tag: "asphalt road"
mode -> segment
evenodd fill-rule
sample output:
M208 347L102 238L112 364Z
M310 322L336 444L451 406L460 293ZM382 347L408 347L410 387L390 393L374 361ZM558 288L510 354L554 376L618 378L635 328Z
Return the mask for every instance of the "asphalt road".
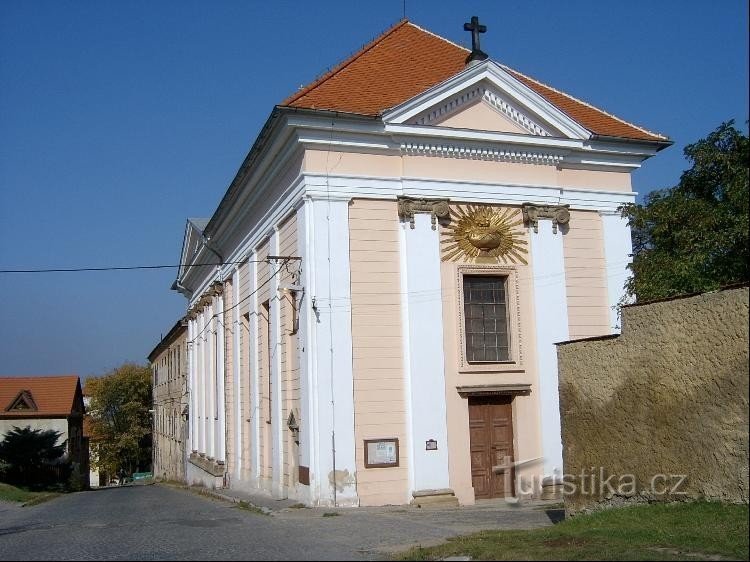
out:
M133 486L70 494L33 507L0 506L0 560L363 560L384 559L387 552L414 544L433 544L447 537L487 528L531 528L550 524L549 516L542 510L475 509L428 512L414 509L386 510L355 509L331 511L306 509L288 510L268 516L241 509L234 504L209 499L187 491L161 486Z

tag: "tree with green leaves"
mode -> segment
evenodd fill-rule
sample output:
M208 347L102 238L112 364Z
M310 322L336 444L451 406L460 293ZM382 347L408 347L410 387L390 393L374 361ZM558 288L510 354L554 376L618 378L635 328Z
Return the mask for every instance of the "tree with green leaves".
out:
M52 484L54 479L65 480L68 466L63 466L63 457L66 451L65 441L57 443L63 433L50 429L33 429L29 426L23 428L15 427L8 431L0 444L0 462L2 466L3 480L24 485L41 486ZM61 469L56 472L52 469L56 464Z
M632 230L633 248L632 276L626 288L628 295L646 301L678 295L716 290L720 287L749 280L748 255L749 194L748 189L748 136L735 129L733 120L722 124L705 138L684 148L684 154L692 166L682 174L677 186L648 193L644 205L633 204L623 208L623 216L627 217Z
M90 446L93 452L95 466L111 475L118 474L122 469L129 475L135 471L147 469L151 463L152 429L151 419L152 395L151 372L150 367L127 363L104 376L87 380L86 387L90 400L88 408L91 436Z

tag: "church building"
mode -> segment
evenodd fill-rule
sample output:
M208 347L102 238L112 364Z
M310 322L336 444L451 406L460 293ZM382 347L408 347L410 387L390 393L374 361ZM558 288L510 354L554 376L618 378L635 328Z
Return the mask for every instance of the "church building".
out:
M403 20L329 72L276 105L210 220L188 220L175 288L187 297L188 428L186 477L190 483L266 492L313 506L355 506L441 502L469 504L487 497L537 497L563 474L555 342L617 332L617 304L623 297L631 251L630 231L617 208L635 200L630 174L672 141L621 119L491 59L481 51L478 34L486 29L474 18L464 28L472 33L472 51Z

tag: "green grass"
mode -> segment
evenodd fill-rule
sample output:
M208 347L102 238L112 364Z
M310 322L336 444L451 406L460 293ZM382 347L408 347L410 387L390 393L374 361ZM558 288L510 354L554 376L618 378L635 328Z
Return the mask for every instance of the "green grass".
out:
M453 539L442 545L426 548L417 547L397 556L401 560L434 560L452 556L466 555L475 560L682 560L720 559L747 560L749 556L748 543L748 506L702 502L642 505L604 511L589 515L580 515L548 528L525 531L489 531Z
M0 501L5 501L22 503L25 506L29 506L39 504L61 495L57 492L43 491L30 491L26 489L14 486L4 483L0 483Z

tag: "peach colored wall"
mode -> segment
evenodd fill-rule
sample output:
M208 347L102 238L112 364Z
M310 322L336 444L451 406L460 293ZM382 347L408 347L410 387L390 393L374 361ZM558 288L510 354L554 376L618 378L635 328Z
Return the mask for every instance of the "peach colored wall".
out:
M409 500L408 468L409 459L406 435L406 412L403 364L403 352L399 266L400 262L398 230L399 226L396 201L354 199L349 210L353 362L357 480L357 491L361 505L403 504ZM364 468L364 440L369 439L398 437L400 446L400 466L392 468Z
M437 123L442 127L460 128L465 129L527 134L529 132L512 121L490 106L485 102L481 100L473 104Z
M307 149L302 167L304 172L387 177L392 178L405 177L428 178L457 181L498 182L516 184L554 186L571 188L612 191L628 193L632 191L630 174L626 172L562 169L549 165L515 163L423 156L373 155L344 152L313 150Z
M557 185L573 187L584 189L588 188L598 190L604 190L628 192L632 191L631 175L629 173L570 169L562 169L558 171L558 181Z
M250 298L245 298L250 292L249 283L250 279L249 272L249 268L247 263L242 263L239 268L239 296L242 301L239 307L240 311L240 315L246 314L250 308Z
M235 471L235 449L238 445L235 426L237 413L235 409L234 393L236 386L234 378L233 367L234 362L233 351L234 346L233 337L234 324L232 307L234 303L233 282L229 279L224 282L223 289L224 313L224 380L225 402L224 406L225 414L226 439L225 444L225 459L227 470L231 475Z
M250 431L250 426L248 421L251 417L250 402L250 385L252 380L252 376L250 370L250 357L249 318L240 310L240 324L238 328L240 331L240 337L239 341L240 349L240 376L242 383L240 402L241 412L240 411L242 429L240 438L242 449L242 478L247 479L250 475L251 468L250 455L251 438ZM240 293L240 299L246 298L250 291L241 292ZM248 268L243 264L242 269Z
M451 486L461 504L474 504L474 494L471 477L470 443L468 413L468 398L459 395L457 387L465 385L506 384L529 384L532 392L527 396L516 396L513 401L514 454L516 459L532 459L541 456L541 442L535 346L535 328L533 318L533 286L531 276L532 265L528 257L529 264L495 265L481 264L482 271L496 269L499 274L509 274L508 288L511 337L519 345L513 345L512 365L498 365L493 371L484 365L478 366L462 365L461 354L461 321L459 275L460 268L478 265L467 261L443 262L441 269L443 293L444 351L445 355L446 397L450 458L449 465ZM541 464L517 470L517 479L526 482L541 472ZM524 228L524 239L528 240L528 233Z
M269 396L269 370L270 360L269 356L268 325L269 319L263 304L271 298L270 283L270 268L266 258L270 253L270 241L267 240L259 246L257 253L257 285L258 317L252 321L257 321L259 360L260 367L259 374L259 387L257 391L259 402L259 410L260 438L259 448L261 473L259 477L269 483L272 477L272 451L270 439L270 419Z
M250 416L250 393L249 386L252 379L250 367L249 319L244 316L249 313L251 298L247 298L250 293L250 284L249 263L242 263L238 269L239 299L239 312L240 318L239 331L239 342L240 378L242 382L240 402L241 433L239 437L242 449L242 479L248 478L251 467L250 458L250 429L247 420Z
M293 297L288 293L280 292L281 360L282 423L283 439L283 477L284 485L293 487L298 480L299 451L286 422L293 409L298 423L300 423L300 384L298 335L292 333L293 312L294 302ZM279 228L279 251L282 256L297 256L297 218L295 212ZM297 271L299 264L292 260L282 271L279 277L280 288L294 283L293 272Z
M566 288L568 307L569 339L577 339L610 334L609 320L607 276L604 252L603 229L601 218L597 212L587 211L571 211L571 217L568 226L564 231L563 242L565 265Z
M387 177L397 177L401 175L401 162L398 156L374 154L365 154L350 152L343 152L308 149L305 153L303 165L303 171L320 173L364 175L377 175Z

